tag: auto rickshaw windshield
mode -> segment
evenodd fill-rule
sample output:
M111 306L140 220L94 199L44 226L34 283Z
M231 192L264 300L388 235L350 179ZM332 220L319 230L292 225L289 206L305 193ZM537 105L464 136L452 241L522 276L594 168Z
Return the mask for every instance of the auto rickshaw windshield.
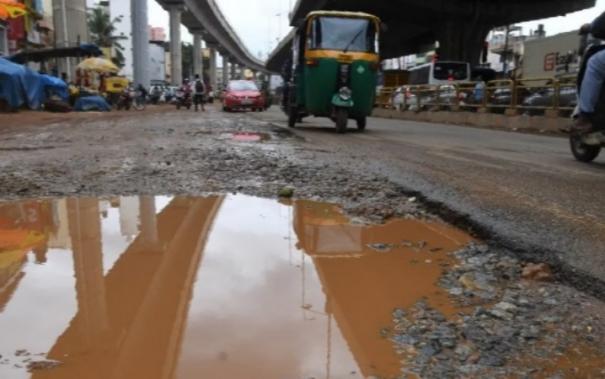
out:
M364 18L342 17L328 17L324 16L313 19L312 23L310 41L310 49L323 50L339 50L355 52L363 52L378 53L376 23L372 20Z

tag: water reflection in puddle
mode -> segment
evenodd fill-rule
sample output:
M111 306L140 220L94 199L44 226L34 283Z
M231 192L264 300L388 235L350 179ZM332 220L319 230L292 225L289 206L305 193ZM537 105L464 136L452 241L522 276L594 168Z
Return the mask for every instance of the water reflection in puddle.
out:
M238 196L198 198L156 198L74 199L0 204L0 378L335 378L394 377L400 373L400 362L389 341L379 332L390 323L393 308L408 307L423 297L446 314L453 311L445 293L434 284L448 260L447 253L467 243L470 237L444 225L399 219L382 226L351 225L335 205L299 201L290 206L269 200ZM45 368L28 373L27 366L35 362Z
M221 139L226 140L231 140L237 142L262 142L267 141L271 139L270 135L265 133L249 132L237 132L235 133L225 133L220 136Z

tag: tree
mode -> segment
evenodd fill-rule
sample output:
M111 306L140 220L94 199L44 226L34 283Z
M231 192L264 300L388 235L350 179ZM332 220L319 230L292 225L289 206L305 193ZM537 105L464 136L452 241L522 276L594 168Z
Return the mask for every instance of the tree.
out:
M123 36L116 36L117 25L122 22L123 16L119 16L112 19L106 10L106 8L98 4L89 10L87 16L87 21L92 42L102 48L113 48L113 54L112 61L120 68L124 66L125 60L123 52L125 48L118 42L121 40L127 38Z
M193 45L189 43L182 43L182 70L183 78L192 77L194 69L193 64Z

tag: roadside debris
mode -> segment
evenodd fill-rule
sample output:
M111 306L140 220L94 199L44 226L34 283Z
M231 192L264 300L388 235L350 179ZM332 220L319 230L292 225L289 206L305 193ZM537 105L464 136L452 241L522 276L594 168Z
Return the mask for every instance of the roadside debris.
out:
M523 269L522 275L523 279L541 281L553 281L553 275L551 270L549 266L543 263L538 264L528 263Z
M599 347L591 352L592 362L602 362L605 366L605 319L595 312L595 307L604 307L595 300L561 285L536 281L522 281L522 263L515 259L491 250L485 246L472 244L468 247L454 254L460 262L442 276L439 284L446 289L460 310L457 314L447 316L431 307L424 301L420 301L408 310L397 309L393 314L394 332L390 337L405 363L403 373L414 373L423 378L498 377L530 377L538 370L546 369L552 376L543 376L549 378L600 377L603 368L576 361L573 374L550 364L570 350L579 348L589 352L589 347ZM545 266L535 265L539 268L532 270L534 280L544 280Z

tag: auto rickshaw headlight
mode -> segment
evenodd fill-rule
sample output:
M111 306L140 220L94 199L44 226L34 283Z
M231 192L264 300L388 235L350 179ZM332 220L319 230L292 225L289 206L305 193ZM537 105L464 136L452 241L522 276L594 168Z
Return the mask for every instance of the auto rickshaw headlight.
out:
M347 87L342 87L339 91L339 96L343 101L347 101L351 99L352 95L352 90Z

